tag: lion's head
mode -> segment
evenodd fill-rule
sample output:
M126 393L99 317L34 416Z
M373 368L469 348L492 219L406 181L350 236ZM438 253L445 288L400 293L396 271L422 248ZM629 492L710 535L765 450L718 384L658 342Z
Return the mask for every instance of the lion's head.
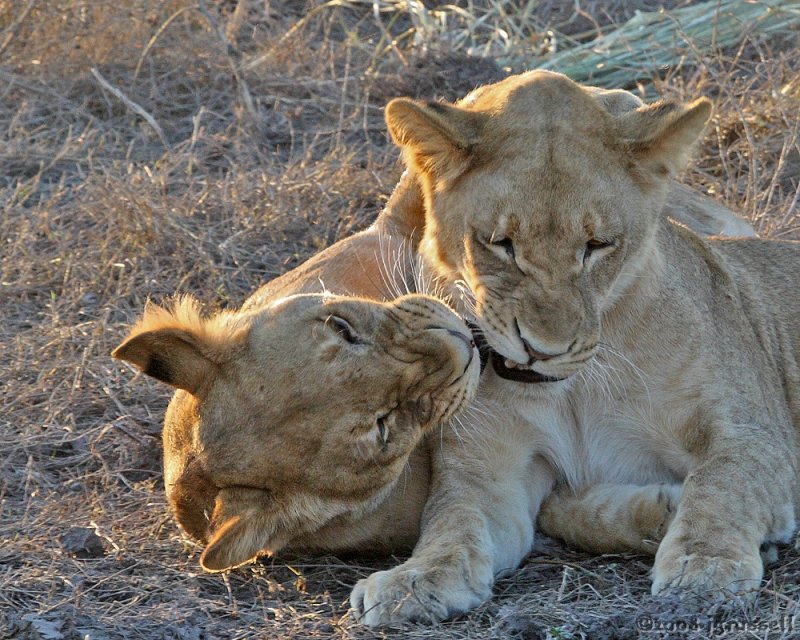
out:
M422 180L427 212L421 250L450 281L464 280L474 296L476 315L490 345L505 358L553 379L565 378L581 369L597 352L602 317L637 279L650 253L670 177L683 167L690 149L710 114L710 103L704 98L687 105L660 102L645 106L627 92L605 92L581 86L558 74L536 70L477 90L456 104L395 100L388 104L385 117L394 140L403 148L407 164Z
M165 486L171 506L180 524L191 536L209 543L200 560L205 569L218 570L241 564L262 551L276 551L296 537L311 533L336 517L366 513L380 502L401 474L411 452L428 430L451 417L475 393L481 365L468 328L448 307L431 297L413 294L385 303L355 298L308 294L279 299L258 310L202 317L194 300L183 297L170 311L150 304L141 321L112 355L134 364L147 374L178 388L166 414L164 433Z

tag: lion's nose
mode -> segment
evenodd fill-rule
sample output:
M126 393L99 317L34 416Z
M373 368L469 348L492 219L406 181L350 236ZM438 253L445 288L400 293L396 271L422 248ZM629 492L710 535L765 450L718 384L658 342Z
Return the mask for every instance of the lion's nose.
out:
M547 354L537 350L532 347L529 342L525 338L521 336L522 341L526 351L534 360L545 361L555 357L554 355Z
M452 328L434 325L424 328L428 331L442 331L464 342L470 352L475 347L475 343L471 334L472 333L463 332Z
M459 341L455 344L448 338L445 343L448 345L449 357L455 370L460 377L468 369L472 362L476 346L471 333L467 330L461 331L455 328L435 325L426 326L424 330L438 333L443 339L445 334L451 338L455 338ZM436 360L442 357L441 351L437 351ZM444 344L437 339L440 346Z

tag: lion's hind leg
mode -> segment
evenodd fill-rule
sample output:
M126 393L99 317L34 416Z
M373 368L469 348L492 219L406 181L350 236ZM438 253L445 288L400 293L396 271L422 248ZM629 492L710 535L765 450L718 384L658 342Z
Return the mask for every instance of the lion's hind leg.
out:
M538 517L538 527L544 534L563 540L568 544L593 553L614 553L634 551L654 555L673 518L683 489L680 484L654 484L641 486L621 484L601 484L575 491L565 486L558 486L544 502Z

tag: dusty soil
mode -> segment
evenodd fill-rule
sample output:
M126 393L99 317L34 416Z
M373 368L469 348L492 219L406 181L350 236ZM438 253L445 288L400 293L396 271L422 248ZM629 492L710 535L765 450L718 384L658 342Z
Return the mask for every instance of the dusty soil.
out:
M199 549L181 536L166 509L160 465L160 424L170 391L108 357L148 298L160 300L177 291L194 293L212 309L239 304L252 289L369 222L380 209L401 170L384 130L381 106L394 95L456 98L475 86L537 64L557 42L567 47L613 30L639 9L653 9L655 2L530 3L482 0L453 7L345 0L326 4L285 0L243 2L0 0L0 508L0 639L43 640L270 638L471 638L800 637L798 552L782 547L754 608L711 608L699 618L674 604L649 598L648 559L632 556L589 557L543 539L521 569L497 584L494 599L470 614L432 629L421 627L375 632L354 623L347 614L348 589L357 580L394 559L278 558L223 575L202 574L197 561ZM647 69L641 90L684 98L702 93L714 97L718 110L688 181L743 212L764 235L798 238L800 59L797 30L766 37L744 27L737 46L699 48L669 69Z

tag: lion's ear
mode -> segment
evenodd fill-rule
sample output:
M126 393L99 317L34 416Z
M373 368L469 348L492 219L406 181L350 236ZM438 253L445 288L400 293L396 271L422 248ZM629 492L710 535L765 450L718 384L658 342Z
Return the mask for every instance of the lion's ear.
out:
M130 362L148 375L172 386L195 394L205 381L215 374L218 362L222 361L238 337L220 328L220 323L200 317L198 302L189 296L178 299L170 310L149 303L142 318L129 335L112 353L112 357Z
M214 531L200 559L201 566L208 571L221 571L241 565L253 559L269 545L273 536L272 520L267 492L254 489L234 488L220 490L216 500L216 505L212 519Z
M139 368L143 373L177 388L183 389L194 395L202 384L214 373L215 364L203 354L202 346L195 335L188 331L176 327L143 332L129 338L112 352L112 357L129 362Z
M235 516L226 521L215 533L206 548L201 555L200 564L207 571L211 572L222 571L242 565L255 558L267 542L266 536L260 536L257 528L253 526L251 519L245 516Z
M623 114L639 108L644 104L637 96L628 91L620 89L605 89L598 87L586 87L586 91L613 117L617 117Z
M681 170L686 165L693 146L699 137L711 114L712 108L711 102L706 98L701 98L688 104L682 104L660 101L650 105L646 105L622 115L617 120L621 134L638 160L639 164L657 176L664 177L673 175Z
M388 102L385 113L387 125L393 140L407 152L407 159L415 168L440 180L454 179L466 170L474 144L477 142L484 116L445 103L435 102L424 103L406 98L399 98Z

